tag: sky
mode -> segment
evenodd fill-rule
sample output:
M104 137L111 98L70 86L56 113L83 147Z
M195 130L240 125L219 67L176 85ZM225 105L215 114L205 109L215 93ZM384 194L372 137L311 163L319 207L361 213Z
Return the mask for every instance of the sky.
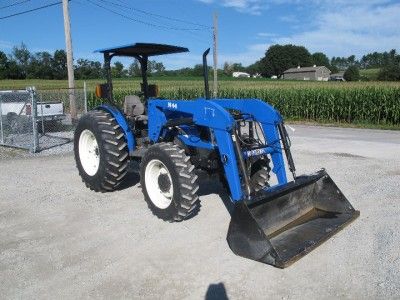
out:
M212 45L213 14L218 13L218 59L220 67L226 62L248 65L263 57L268 47L274 44L293 44L305 46L311 52L325 52L329 57L355 55L359 58L364 54L375 51L388 51L392 49L400 50L400 0L272 0L71 0L70 6L74 59L83 58L102 61L102 56L93 50L139 42L148 42L163 43L188 47L191 53L169 55L155 59L164 63L167 69L174 69L188 67L201 63L201 53ZM11 52L13 46L25 43L31 52L46 51L52 52L65 47L62 7L58 5L19 16L2 19L2 17L56 2L60 0L0 0L0 50L7 53ZM121 61L126 65L131 62L128 58Z

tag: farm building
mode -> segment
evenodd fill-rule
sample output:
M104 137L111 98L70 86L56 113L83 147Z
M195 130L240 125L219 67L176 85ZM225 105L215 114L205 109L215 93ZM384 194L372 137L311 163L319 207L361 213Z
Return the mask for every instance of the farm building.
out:
M250 74L243 72L233 72L232 76L235 78L249 78L250 76Z
M301 67L293 68L289 69L284 72L283 78L289 80L306 80L323 81L327 81L329 80L331 71L327 68L324 66L315 66L311 67Z

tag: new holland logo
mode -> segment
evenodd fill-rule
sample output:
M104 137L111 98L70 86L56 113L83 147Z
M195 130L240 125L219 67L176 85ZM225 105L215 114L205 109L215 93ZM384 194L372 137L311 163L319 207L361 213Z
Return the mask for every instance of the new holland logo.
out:
M247 157L256 156L260 155L265 154L265 149L254 149L256 150L251 150L246 152Z

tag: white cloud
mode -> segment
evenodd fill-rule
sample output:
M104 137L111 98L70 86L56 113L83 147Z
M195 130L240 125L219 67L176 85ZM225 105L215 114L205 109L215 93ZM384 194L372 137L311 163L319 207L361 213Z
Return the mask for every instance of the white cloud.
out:
M313 52L317 51L321 51L331 56L347 56L353 54L360 56L369 52L389 50L393 48L398 48L400 44L400 26L397 26L400 14L400 4L397 3L393 4L386 0L377 0L367 1L355 0L350 3L343 0L333 0L328 3L321 1L313 0L316 8L315 21L311 24L313 29L282 37L271 39L275 43L289 43L303 45ZM292 2L297 0L274 0L283 3L288 1Z
M262 38L275 37L277 36L277 34L268 32L261 32L257 33L257 36Z
M232 8L240 12L255 15L260 15L263 9L267 8L267 1L263 0L197 0L199 1L208 4L216 3L220 5L225 7Z

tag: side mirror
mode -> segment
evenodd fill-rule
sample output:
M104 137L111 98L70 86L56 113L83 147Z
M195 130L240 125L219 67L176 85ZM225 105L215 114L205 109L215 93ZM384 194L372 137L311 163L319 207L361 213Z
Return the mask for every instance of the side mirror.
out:
M96 85L95 92L96 97L103 98L108 98L108 84L104 83L106 84L100 84Z

